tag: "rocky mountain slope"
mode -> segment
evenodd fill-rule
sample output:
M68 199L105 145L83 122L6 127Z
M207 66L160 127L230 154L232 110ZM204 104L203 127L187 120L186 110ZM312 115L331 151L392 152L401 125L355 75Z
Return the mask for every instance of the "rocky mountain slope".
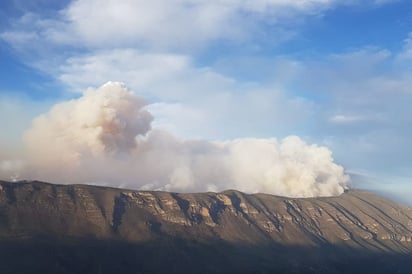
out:
M161 192L138 191L81 185L56 185L39 182L0 183L0 273L327 273L412 273L412 210L365 191L351 190L337 197L295 199L263 194L250 195L231 190L220 193L202 193L188 194Z

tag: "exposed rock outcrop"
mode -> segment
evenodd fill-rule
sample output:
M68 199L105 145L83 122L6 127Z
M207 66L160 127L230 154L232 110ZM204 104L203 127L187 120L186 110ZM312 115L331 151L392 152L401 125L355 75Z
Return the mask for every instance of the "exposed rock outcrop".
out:
M126 190L80 185L55 185L38 182L27 182L15 183L1 182L0 187L0 212L2 216L0 237L27 237L43 233L72 236L94 235L98 238L112 238L138 241L150 238L154 223L158 224L158 233L188 238L198 236L198 231L202 231L202 238L218 237L229 242L243 241L256 242L261 241L288 244L316 245L320 243L337 243L355 247L367 245L380 250L409 250L412 237L412 209L400 206L376 195L361 190L351 190L338 197L295 199L262 194L249 195L236 191L227 191L220 193L203 193L191 194Z
M334 246L371 252L385 252L409 255L412 251L412 209L397 204L368 192L357 190L351 190L338 197L294 199L263 194L255 194L251 195L231 190L220 193L178 193L138 191L81 185L56 185L39 182L0 182L0 241L35 239L46 237L52 237L56 239L93 239L97 241L112 241L136 244L167 239L181 239L182 241L202 243L218 242L230 245L247 245L251 246L321 248L325 246Z

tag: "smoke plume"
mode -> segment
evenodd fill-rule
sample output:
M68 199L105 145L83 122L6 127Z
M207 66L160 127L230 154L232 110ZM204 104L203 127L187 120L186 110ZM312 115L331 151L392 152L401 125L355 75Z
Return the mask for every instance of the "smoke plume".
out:
M88 90L78 99L55 105L49 112L34 119L32 126L25 134L24 138L27 149L25 164L20 166L20 177L62 183L87 183L143 189L189 192L212 191L221 191L227 189L235 189L250 193L260 192L292 197L336 196L342 193L347 186L349 179L342 167L334 163L331 152L328 148L315 145L308 145L298 137L292 135L282 140L249 138L215 142L181 139L165 131L151 128L152 116L146 109L145 101L128 90L123 84L109 82L96 90Z

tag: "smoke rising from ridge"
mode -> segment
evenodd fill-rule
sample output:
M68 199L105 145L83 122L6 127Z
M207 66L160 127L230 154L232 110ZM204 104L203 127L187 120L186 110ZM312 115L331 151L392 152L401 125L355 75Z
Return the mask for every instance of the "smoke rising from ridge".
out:
M334 163L331 152L328 148L315 145L308 145L297 136L290 136L282 140L249 138L213 142L209 141L181 139L165 131L151 128L152 116L146 109L144 99L133 94L121 83L109 82L95 90L88 90L78 99L55 105L49 112L34 119L31 127L25 134L24 138L27 149L25 164L19 166L20 177L62 183L88 183L144 189L190 192L201 191L221 191L227 189L235 189L249 193L260 192L292 197L334 196L343 193L349 180L342 167ZM0 176L7 174L0 170Z

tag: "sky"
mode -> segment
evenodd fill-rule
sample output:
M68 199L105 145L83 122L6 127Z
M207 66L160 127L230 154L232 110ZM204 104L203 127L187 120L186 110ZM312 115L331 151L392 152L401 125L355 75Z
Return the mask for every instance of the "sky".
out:
M333 154L333 160L344 168L351 177L353 187L371 189L385 193L407 203L412 192L412 145L412 107L412 2L405 0L197 0L113 1L109 0L53 1L49 0L5 0L0 3L0 146L3 165L20 159L25 152L23 136L32 125L32 120L58 103L80 98L85 90L98 88L109 81L121 82L147 101L147 109L153 117L152 127L166 130L183 138L198 140L230 140L242 138L275 138L280 140L294 134L307 143L328 147Z

